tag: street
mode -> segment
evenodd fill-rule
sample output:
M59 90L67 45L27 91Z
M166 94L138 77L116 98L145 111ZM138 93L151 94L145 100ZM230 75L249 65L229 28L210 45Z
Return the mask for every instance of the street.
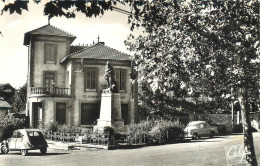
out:
M150 146L134 149L103 150L89 149L84 149L65 151L60 150L48 149L47 155L43 156L40 155L39 151L29 151L28 156L23 156L18 152L11 152L6 155L0 154L0 165L3 166L24 165L33 166L52 166L67 165L71 166L78 165L82 166L85 165L145 165L177 165L175 166L182 165L226 165L226 159L225 148L235 145L243 143L243 135L237 134L238 135L218 136L212 139L204 138L199 140L182 143L171 144L154 146ZM259 164L260 162L260 132L254 134L253 132L255 149Z

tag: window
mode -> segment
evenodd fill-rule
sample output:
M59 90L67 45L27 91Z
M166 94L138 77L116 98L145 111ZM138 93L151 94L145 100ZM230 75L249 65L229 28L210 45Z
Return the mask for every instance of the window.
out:
M126 74L125 70L116 70L115 73L115 77L118 89L119 90L125 90L126 86Z
M51 87L51 85L55 83L55 72L45 72L44 75L44 86L47 87Z
M17 132L14 132L12 136L12 138L16 138L17 136Z
M200 123L200 128L207 128L207 124L206 123L202 123L201 125Z
M39 137L40 136L39 132L35 131L28 131L28 135L31 137Z
M99 119L100 111L100 105L96 103L82 103L81 106L81 125L92 125L97 123L97 119Z
M62 124L60 125L66 124L66 103L56 103L56 122L57 120L58 124Z
M22 138L22 134L19 132L17 132L17 138Z
M97 89L97 82L98 84L97 79L97 71L94 69L86 69L85 76L85 89Z
M45 54L44 57L45 63L56 63L57 55L57 46L53 44L45 44L44 53Z

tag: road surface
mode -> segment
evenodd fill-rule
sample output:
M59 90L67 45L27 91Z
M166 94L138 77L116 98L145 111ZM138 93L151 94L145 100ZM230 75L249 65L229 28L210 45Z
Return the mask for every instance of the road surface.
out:
M233 145L243 144L243 135L239 134L238 135L220 136L210 139L206 138L196 141L192 141L184 143L167 144L167 145L150 146L134 149L103 150L84 149L65 151L50 149L48 149L47 155L43 156L40 155L39 151L29 151L28 156L23 156L18 152L11 152L5 155L0 154L0 166L39 166L62 166L66 165L71 166L85 166L98 165L102 166L107 165L118 165L122 166L127 165L155 166L162 165L171 165L175 166L185 165L189 166L202 165L215 165L217 166L226 165L226 149L229 149ZM259 164L260 164L260 133L254 133L254 142Z

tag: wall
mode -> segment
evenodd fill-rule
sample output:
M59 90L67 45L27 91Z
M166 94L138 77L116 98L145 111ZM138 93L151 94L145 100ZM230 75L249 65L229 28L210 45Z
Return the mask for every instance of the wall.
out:
M66 76L65 72L65 68L64 66L60 64L60 61L67 55L68 49L67 45L69 40L63 37L52 37L40 36L36 36L33 41L34 41L33 46L33 55L32 53L33 58L31 58L33 61L33 69L32 67L33 73L32 71L33 76L32 85L34 85L34 87L42 87L43 85L44 71L55 71L57 72L55 86L58 87L65 87L65 76ZM55 64L45 64L44 61L44 45L45 43L56 44L57 46L57 63Z
M29 102L30 110L30 127L35 127L33 124L34 118L33 120L34 115L33 108L33 104L34 102L38 102L42 103L42 126L46 126L47 125L51 122L55 122L56 120L56 104L57 102L61 102L66 103L66 124L73 124L73 122L70 117L72 116L71 114L71 110L73 103L74 102L72 98L61 98L43 97L32 97Z

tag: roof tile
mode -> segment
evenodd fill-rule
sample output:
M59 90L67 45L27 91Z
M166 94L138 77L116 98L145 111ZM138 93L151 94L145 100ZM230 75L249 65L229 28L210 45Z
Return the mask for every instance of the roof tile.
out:
M49 25L46 25L31 31L25 33L24 40L24 44L27 45L29 44L30 36L33 35L41 35L58 36L67 37L71 38L72 41L77 37L56 27L52 25L48 24Z
M6 101L2 100L0 100L0 108L12 108Z
M66 58L78 58L95 59L99 59L116 60L131 60L130 57L131 56L127 54L117 50L104 45L105 44L99 43L98 43L94 45L81 50L67 56Z
M37 29L27 32L27 34L35 34L50 35L58 36L71 37L75 37L75 36L67 32L63 31L63 30L52 25L48 24L48 25L43 26Z

